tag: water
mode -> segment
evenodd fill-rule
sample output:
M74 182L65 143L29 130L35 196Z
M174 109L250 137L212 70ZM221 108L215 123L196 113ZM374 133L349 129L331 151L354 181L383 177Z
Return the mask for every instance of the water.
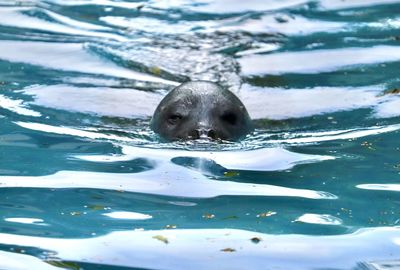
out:
M21 1L1 0L0 5L0 258L0 269L345 269L392 269L400 264L400 188L399 99L400 37L400 0L357 0L213 1L209 0L187 1L69 0ZM151 114L165 93L176 85L191 78L216 81L238 94L247 107L257 129L241 142L163 142L148 128Z

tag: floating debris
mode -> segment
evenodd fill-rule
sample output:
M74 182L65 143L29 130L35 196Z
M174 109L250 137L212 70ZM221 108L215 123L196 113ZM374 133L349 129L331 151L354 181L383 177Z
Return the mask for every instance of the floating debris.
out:
M258 218L263 218L271 216L276 214L276 212L270 211L266 212L264 212L257 215Z
M156 239L166 244L170 243L169 242L168 238L165 237L161 235L157 235L152 237L152 238Z
M251 241L252 242L256 244L258 244L261 240L262 242L262 239L258 237L254 237L250 239Z
M233 216L230 216L222 218L222 220L234 219L238 219L239 217L235 215L231 215Z
M236 252L236 250L232 248L223 248L225 249L221 249L221 251L226 252Z
M144 4L140 4L140 5L136 7L137 11L141 11L141 10L145 5Z
M111 208L100 205L89 205L84 207L86 208L97 211L102 210L107 210Z
M158 76L161 75L162 71L159 67L155 66L154 66L150 68L150 72L153 74Z
M213 214L204 214L202 217L206 219L211 219L215 218L215 215Z
M238 172L234 171L226 171L225 173L224 171L224 176L227 177L235 177L240 175Z
M66 269L75 270L80 270L82 269L77 263L73 262L68 262L56 260L46 260L43 262L45 262L53 266Z
M373 144L369 142L365 141L366 142L361 143L361 146L363 146L370 150L374 150L376 149L372 147Z
M15 252L16 253L18 253L23 254L27 252L23 249L21 248L20 248L15 248L11 250Z
M396 94L400 94L400 88L393 88L395 89L386 90L383 95Z

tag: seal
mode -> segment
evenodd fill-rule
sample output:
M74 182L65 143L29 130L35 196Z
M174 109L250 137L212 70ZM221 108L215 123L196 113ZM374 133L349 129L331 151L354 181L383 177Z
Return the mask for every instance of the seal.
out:
M242 102L230 91L214 83L206 81L195 81L184 83L170 91L161 101L157 107L152 118L150 125L153 131L157 133L163 138L170 141L177 140L186 140L203 138L229 140L233 141L238 140L246 135L253 129L252 122L246 109Z

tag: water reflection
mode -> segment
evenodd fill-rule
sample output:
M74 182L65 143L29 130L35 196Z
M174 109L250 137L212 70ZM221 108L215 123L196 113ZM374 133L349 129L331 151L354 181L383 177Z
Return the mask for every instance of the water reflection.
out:
M22 115L37 117L41 116L41 114L40 113L26 108L23 103L23 100L16 100L10 99L2 95L0 95L0 106L2 109L6 109L16 113Z
M132 212L120 211L113 211L115 212L105 213L102 215L115 219L120 219L137 220L143 220L150 219L153 217L150 215Z
M105 32L104 31L111 31L111 29L101 26L78 21L44 9L20 8L3 8L0 11L0 25L21 28L45 31L46 32L52 32L66 34L73 36L82 36L102 38L123 42L128 40L121 35L118 35ZM47 17L54 21L40 19L40 17ZM102 31L104 32L96 32L98 31Z
M278 236L242 230L220 229L133 231L121 231L98 237L78 239L70 239L35 237L6 234L0 234L0 242L4 245L17 245L21 248L30 247L51 251L52 256L41 254L47 261L60 260L81 263L87 263L156 269L162 266L163 269L185 269L189 267L193 269L235 269L239 264L241 269L250 269L283 267L287 269L335 268L344 269L354 269L361 261L367 265L375 261L395 260L399 258L390 254L397 254L399 247L396 241L398 233L398 228L377 228L369 230L361 230L355 233L341 236L318 236L318 237L299 235ZM24 262L31 261L36 265L41 265L37 259L31 257L24 258ZM27 255L8 254L3 251L0 256L5 254L9 255L8 259L23 257ZM18 261L10 261L11 269L17 269ZM204 258L213 258L212 264ZM50 266L39 269L52 269Z
M323 215L317 214L312 214L308 213L306 214L305 214L296 219L294 222L298 222L314 224L327 225L340 225L344 222L341 219L330 215L324 214Z
M34 257L30 255L14 253L12 252L0 251L0 267L4 269L13 270L25 270L28 264L31 269L52 270L59 270L60 268L49 264L38 258Z
M18 217L13 218L9 217L11 218L5 218L4 220L8 222L12 222L24 224L42 225L46 226L49 224L43 223L44 220L36 218L16 218Z
M271 268L294 269L383 269L396 264L399 243L397 197L399 114L398 69L399 65L397 0L326 0L242 1L210 0L136 1L86 0L0 1L0 109L1 209L4 217L0 222L0 269L52 269L67 266L88 269L126 267L177 269L258 269ZM189 79L204 79L216 81L237 93L244 102L257 126L256 131L240 142L161 142L148 127L150 116L163 95L174 86Z
M113 77L133 79L141 81L156 82L171 85L176 85L177 83L173 82L118 66L109 61L94 55L86 51L84 44L74 43L58 43L44 42L22 41L12 41L2 40L0 43L2 49L0 52L0 59L17 63L23 63L31 65L36 65L44 68L88 74L104 75ZM41 58L36 56L41 54Z
M280 120L296 118L301 118L344 111L352 111L364 108L373 109L373 116L377 118L387 118L399 116L398 105L400 101L398 94L384 94L384 88L380 85L364 87L319 87L303 89L291 89L263 87L256 87L244 84L238 95L245 105L250 115L253 120L261 119ZM78 87L68 84L59 84L28 87L22 90L25 94L33 97L33 101L27 102L0 97L0 101L4 108L23 115L40 116L40 113L27 108L29 104L49 108L109 117L138 118L151 117L156 107L164 95L159 92L146 91L134 89L117 89L109 87Z
M356 8L360 8L374 6L378 5L395 4L400 2L397 0L354 0L350 1L332 0L321 0L319 6L320 4L321 9L326 10L345 9Z
M398 184L361 184L356 186L357 188L369 190L386 191L400 191L400 185Z
M239 61L241 66L243 75L248 76L268 74L279 74L292 73L309 74L326 72L330 72L338 70L349 69L362 65L369 65L390 62L396 62L400 60L400 48L397 46L376 46L367 48L344 48L332 50L319 50L290 52L286 52L264 55L254 55L242 57Z
M302 189L287 188L273 185L240 183L238 182L213 180L207 178L201 173L189 170L183 170L181 166L162 163L157 165L157 169L149 171L133 174L120 174L88 172L62 171L53 175L32 177L24 176L3 176L0 180L1 188L20 187L43 188L84 188L114 190L171 196L193 198L207 198L225 195L238 196L272 196L299 197L313 199L335 199L336 196L327 192Z

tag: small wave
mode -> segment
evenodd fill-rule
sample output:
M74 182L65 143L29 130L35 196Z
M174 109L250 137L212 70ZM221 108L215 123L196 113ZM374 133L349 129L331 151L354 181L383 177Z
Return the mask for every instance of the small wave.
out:
M42 257L50 264L52 260L56 262L70 262L100 264L129 267L140 267L151 269L158 268L162 260L164 269L186 269L190 267L197 269L235 269L239 264L241 269L283 268L288 269L332 268L351 269L361 263L372 266L374 262L379 261L381 265L385 265L385 261L390 265L398 248L398 228L386 228L380 227L367 230L361 230L350 234L339 236L276 235L256 232L248 230L226 229L193 229L116 231L106 235L87 238L60 238L38 237L2 233L0 243L4 245L17 245L22 248L34 246ZM23 259L24 265L28 262L33 262L32 266L38 266L47 265L29 256L7 252L0 252L0 258L4 257L0 264L10 265L15 269L19 264L17 259ZM203 258L213 257L213 265ZM56 269L52 267L38 267L42 269ZM171 260L172 255L180 259ZM148 256L150 249L152 256ZM367 246L366 243L375 243ZM354 250L363 250L355 253Z
M27 116L40 117L41 115L40 113L26 108L26 104L24 104L23 100L19 100L11 99L2 95L0 95L0 108L9 110L18 114Z
M344 130L329 132L324 132L304 133L306 134L298 133L294 133L290 135L290 138L273 140L270 140L269 143L289 144L293 145L298 144L303 144L318 143L326 141L341 140L346 140L359 138L381 134L386 133L392 132L400 130L400 126L398 123L394 125L385 126L381 126L366 128Z
M111 190L120 190L126 192L132 192L168 196L192 198L210 198L220 196L262 196L297 197L311 199L338 199L335 195L327 192L302 189L289 188L272 185L210 180L201 174L194 171L186 170L182 170L182 167L174 165L165 165L158 164L158 169L134 174L122 174L68 171L60 171L53 175L32 177L24 176L3 176L0 180L0 188L14 188L18 187L63 189L68 188L73 188L80 189L85 188ZM162 177L158 177L161 172L169 172Z
M71 35L72 39L76 36L82 36L114 40L121 42L126 42L128 39L120 35L110 33L111 29L106 27L78 21L41 8L29 8L25 7L21 8L6 8L2 7L0 11L0 25L24 29L38 30L38 31L58 33L60 34ZM49 20L42 19L41 17L48 17Z
M78 43L60 43L44 42L22 41L1 40L0 43L1 48L0 53L0 59L17 63L23 63L38 66L45 68L87 74L95 74L142 81L155 82L170 85L177 85L177 83L146 74L138 72L118 66L107 60L92 54L85 50L85 45ZM41 54L41 58L36 56Z
M357 188L369 190L386 191L396 191L396 192L400 191L400 185L398 184L361 184L356 186Z
M257 55L245 56L239 59L243 76L250 76L268 74L272 74L276 75L293 73L300 74L315 74L325 72L329 72L346 69L350 69L362 65L369 65L383 63L396 62L400 60L400 46L387 46L381 45L367 48L345 48L325 50L317 50L293 52L285 52L263 55ZM303 63L300 65L293 63Z
M306 213L308 214L304 214L296 219L294 222L308 223L310 224L329 225L342 225L343 221L339 218L329 215L325 214L319 215L321 214L314 214Z

